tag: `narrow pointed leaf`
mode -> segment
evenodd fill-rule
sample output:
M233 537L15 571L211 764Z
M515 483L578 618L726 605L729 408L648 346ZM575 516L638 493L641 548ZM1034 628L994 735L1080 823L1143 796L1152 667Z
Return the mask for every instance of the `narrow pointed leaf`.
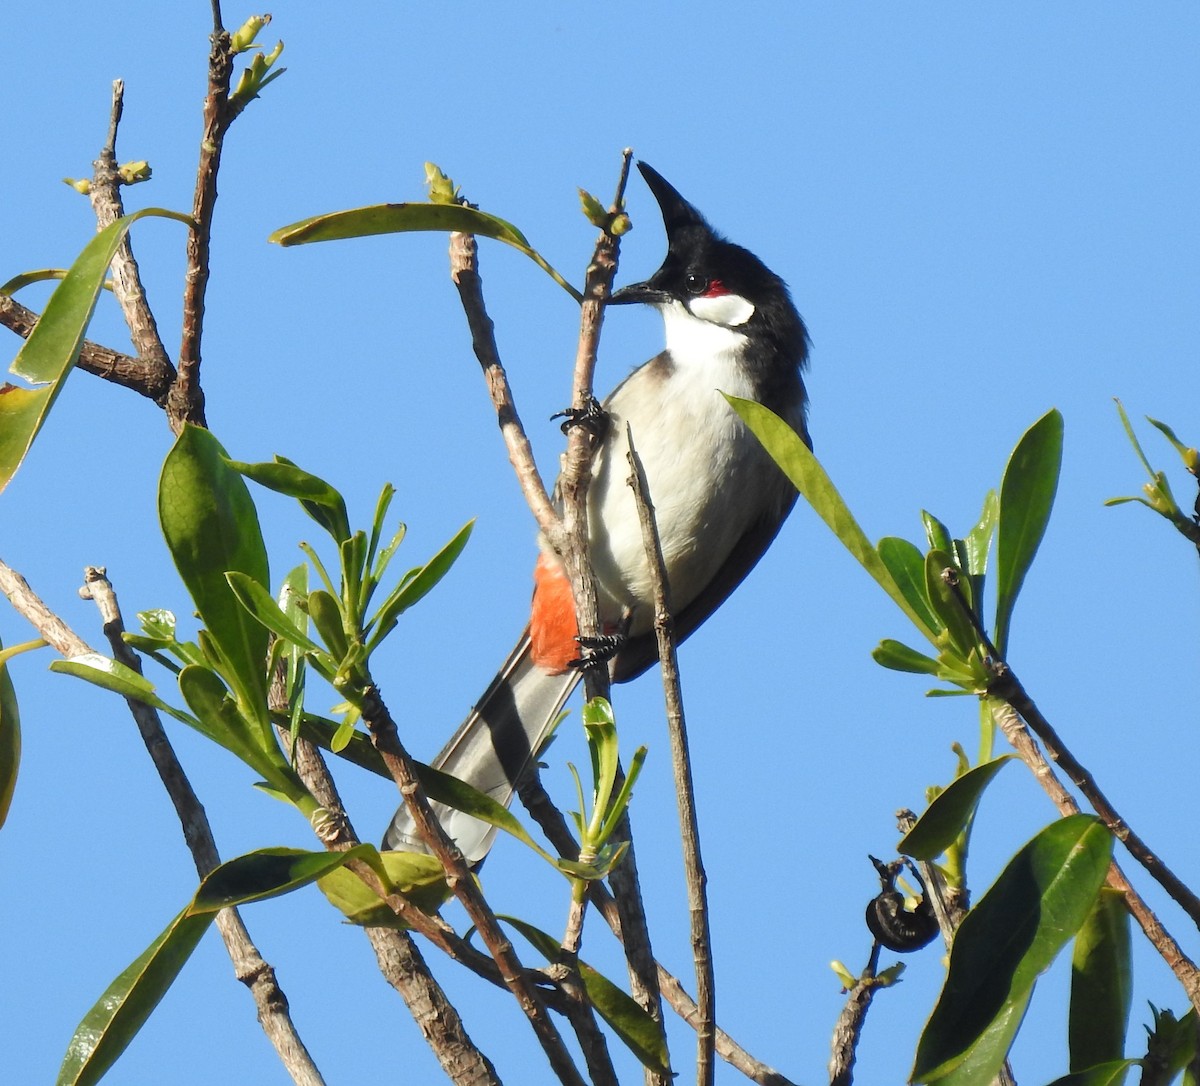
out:
M344 866L347 862L377 856L373 845L362 844L344 852L318 852L287 848L268 848L249 853L223 863L204 878L188 909L189 914L214 913L220 909L275 897L308 885Z
M7 485L32 445L78 356L111 260L131 224L145 216L173 218L188 223L188 217L159 208L148 208L118 219L97 233L84 247L51 296L37 324L10 367L10 372L38 387L28 388L7 384L0 388L0 491Z
M1121 893L1106 887L1101 889L1090 914L1076 936L1073 954L1069 1025L1070 1069L1076 1073L1107 1062L1123 1060L1132 996L1132 978L1130 918Z
M975 768L957 778L935 798L914 826L900 841L897 847L899 853L921 860L933 860L944 852L967 826L985 789L1002 766L1016 756L1011 754L1002 756Z
M1000 491L997 538L996 573L997 608L993 639L1002 657L1006 652L1011 618L1018 594L1045 532L1055 497L1061 466L1063 439L1063 418L1056 409L1052 409L1029 428L1018 442L1006 466Z
M577 960L580 978L595 1010L644 1066L663 1074L670 1074L666 1042L660 1027L640 1005L616 985L582 960ZM561 959L561 946L551 935L513 916L502 916L503 920L522 934L548 961L555 962Z
M213 920L213 914L189 915L185 912L180 914L162 933L110 986L80 1023L69 1045L56 1082L58 1086L89 1086L99 1081L117 1060L163 997Z
M400 615L424 597L446 574L466 544L474 525L473 519L463 526L445 546L389 596L371 622L373 630L369 645L373 648L393 629Z
M5 823L15 789L19 769L21 746L21 735L18 705L14 688L5 663L0 663L0 828Z
M409 202L373 205L315 216L277 229L267 239L285 247L299 244L405 232L457 232L492 238L513 247L533 260L579 302L583 296L562 278L529 243L518 227L498 217L461 204Z
M871 543L855 519L826 472L802 440L789 425L767 408L753 401L726 395L727 400L806 500L852 555L908 617L922 634L936 644L937 631L930 628L924 616L912 606Z
M288 617L275 601L270 592L257 581L243 573L231 572L225 576L234 595L244 608L267 629L286 641L299 646L306 651L319 652L320 648Z
M936 549L948 552L953 551L953 539L945 524L932 514L923 510L921 514L922 522L926 535L927 542L930 549Z
M1126 1071L1142 1061L1134 1059L1121 1059L1100 1064L1079 1072L1072 1073L1054 1080L1049 1086L1122 1086L1126 1078Z
M244 707L266 728L266 662L269 637L267 629L247 612L235 596L225 576L227 572L240 572L266 589L269 585L268 561L255 507L243 478L229 466L227 455L209 431L187 424L166 459L160 478L158 502L161 527L176 566L210 634L233 672L228 677Z
M956 655L965 665L978 644L979 638L961 601L942 576L947 569L957 573L958 567L954 559L945 551L934 549L929 552L925 560L925 573L926 591L932 606L952 643ZM964 588L965 575L961 575L959 581L960 591ZM962 595L969 603L969 592L963 590Z
M920 615L930 630L939 631L944 626L931 607L925 586L925 558L921 551L909 541L899 537L885 537L876 545L879 555L898 587L914 610Z
M936 675L942 670L936 660L893 639L884 639L872 652L872 658L882 666L894 670L911 673L919 673Z
M158 697L154 686L148 679L122 664L99 654L90 653L65 660L52 661L50 671L74 676L95 685L148 705L194 727L199 726L195 718L175 708Z
M947 977L939 999L920 1039L911 1078L915 1083L989 1083L1000 1067L1029 1000L1035 980L1085 921L1107 872L1112 850L1112 837L1094 816L1073 815L1049 825L1022 848L963 922L953 944Z
M284 457L276 457L276 461L250 464L238 461L229 461L230 467L244 476L274 491L297 499L312 518L329 532L339 545L350 536L348 516L343 496L332 486L322 479L305 471Z

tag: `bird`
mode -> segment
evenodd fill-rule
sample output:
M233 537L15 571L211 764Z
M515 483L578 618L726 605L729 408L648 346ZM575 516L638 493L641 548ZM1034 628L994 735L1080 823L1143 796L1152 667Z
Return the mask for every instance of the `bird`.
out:
M658 309L664 321L666 349L630 373L601 404L607 420L594 450L588 495L589 555L595 575L601 621L606 631L621 631L608 664L613 682L632 681L659 659L653 625L653 585L625 460L627 427L643 464L664 556L677 643L697 629L743 580L769 547L793 506L798 493L723 397L723 392L760 402L788 422L811 448L807 425L807 395L802 373L808 361L810 336L783 280L750 251L724 238L662 175L641 160L637 165L661 212L669 249L663 263L649 278L612 292L608 305L647 304ZM536 563L530 621L501 670L432 765L507 804L523 774L530 772L581 675L573 592L560 560L543 538ZM433 811L471 865L482 862L496 834L491 825L436 802ZM428 851L403 805L385 833L385 849Z

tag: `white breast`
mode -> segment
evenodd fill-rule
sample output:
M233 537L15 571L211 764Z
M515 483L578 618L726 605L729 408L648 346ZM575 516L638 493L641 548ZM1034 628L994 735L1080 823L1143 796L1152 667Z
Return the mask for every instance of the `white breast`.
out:
M663 307L672 367L649 363L633 374L606 403L612 426L598 457L589 502L593 562L601 592L601 608L607 622L616 622L627 609L634 611L632 634L649 629L652 592L626 461L626 423L646 471L668 571L673 607L678 613L707 585L751 523L784 500L778 471L734 413L720 392L753 398L754 392L738 361L747 338L736 330L699 319L677 303Z

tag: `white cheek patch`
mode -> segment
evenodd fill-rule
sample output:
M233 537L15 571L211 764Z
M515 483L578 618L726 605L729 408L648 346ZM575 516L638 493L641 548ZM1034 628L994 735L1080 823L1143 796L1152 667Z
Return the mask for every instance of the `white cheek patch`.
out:
M754 305L744 297L736 294L725 294L712 296L701 296L690 299L685 303L694 315L704 320L729 327L735 327L744 324L753 316L755 309Z

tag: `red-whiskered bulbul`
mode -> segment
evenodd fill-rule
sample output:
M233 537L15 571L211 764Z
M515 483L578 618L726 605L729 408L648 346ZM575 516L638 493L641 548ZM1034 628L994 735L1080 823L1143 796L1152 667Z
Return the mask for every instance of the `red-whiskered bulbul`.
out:
M760 402L788 421L807 441L805 388L800 374L808 354L808 335L784 282L749 251L726 240L656 171L640 161L637 165L661 208L668 242L667 259L648 280L615 290L608 304L645 303L658 307L665 321L666 349L627 377L602 404L609 420L594 455L588 500L589 548L605 629L625 631L609 664L614 682L636 678L656 660L652 585L625 457L627 424L643 463L667 569L676 638L681 642L722 603L763 555L795 502L796 491L720 394L724 392ZM530 622L512 654L462 726L432 764L506 804L541 749L579 677L577 630L572 591L559 559L543 541L537 564ZM492 826L435 803L438 818L471 864L483 859L495 834ZM400 807L384 839L386 848L425 850L404 807Z

